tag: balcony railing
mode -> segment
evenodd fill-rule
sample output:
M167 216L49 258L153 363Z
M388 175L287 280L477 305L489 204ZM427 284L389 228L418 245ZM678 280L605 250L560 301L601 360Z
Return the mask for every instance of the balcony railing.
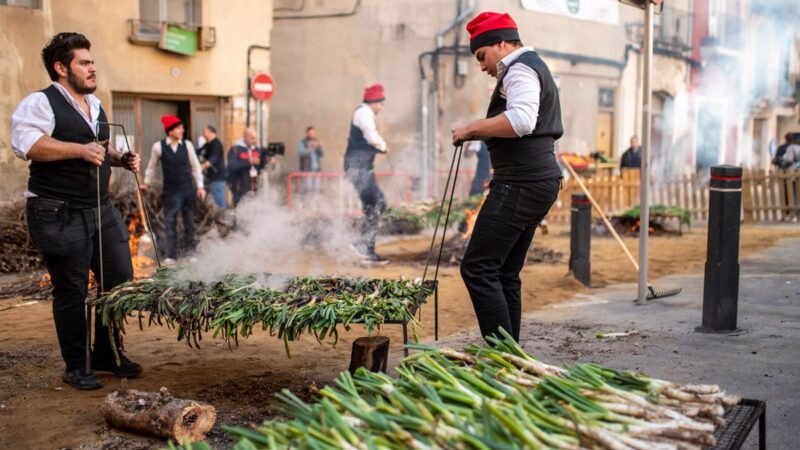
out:
M165 22L155 21L149 21L137 19L128 19L128 25L129 29L128 36L129 41L134 44L139 45L157 46L161 37L161 32ZM198 32L198 50L207 50L213 48L216 43L216 31L215 27L184 23L176 23L174 24Z
M687 11L671 7L664 7L662 13L656 17L654 29L654 49L680 54L688 53L691 48L691 34L692 14Z

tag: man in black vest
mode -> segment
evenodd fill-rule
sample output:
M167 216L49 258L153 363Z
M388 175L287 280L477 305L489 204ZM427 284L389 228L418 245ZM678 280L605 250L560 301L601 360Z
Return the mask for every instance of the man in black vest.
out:
M201 164L206 176L207 185L212 196L216 204L222 209L227 209L227 204L225 186L227 175L225 164L225 157L223 145L218 138L216 129L211 125L206 125L203 130L203 136L206 141L204 145L199 149Z
M364 218L361 229L361 236L350 246L364 263L371 264L384 265L388 263L387 259L377 254L375 250L375 243L380 217L387 207L385 197L377 184L374 172L374 160L377 153L387 154L387 144L377 131L375 120L376 115L382 111L385 99L383 85L376 84L366 88L363 97L363 103L355 110L351 121L350 132L344 160L344 168L346 177L354 186L360 197Z
M469 292L484 337L496 334L501 327L519 341L521 314L521 283L519 274L523 266L537 226L545 217L558 195L561 175L554 152L554 142L563 135L558 90L549 69L533 49L522 46L516 24L508 14L483 12L466 25L470 36L470 46L483 71L496 78L497 82L485 119L454 125L452 135L454 146L473 139L486 139L494 174L489 194L481 209L461 265L461 273Z
M87 37L77 33L58 33L42 50L43 62L53 83L50 87L29 95L22 100L11 118L11 141L14 152L20 159L31 161L27 197L27 216L30 235L43 253L53 287L53 315L57 334L66 369L62 379L72 387L83 390L96 389L102 386L94 371L86 374L86 320L84 308L87 295L90 270L106 290L131 279L133 274L127 228L120 214L109 201L108 190L111 166L121 166L133 171L139 171L139 159L137 155L119 153L107 144L109 134L106 116L98 98L92 94L96 89L96 70ZM128 359L120 351L121 365L115 363L112 345L119 349L118 340L111 341L108 330L96 315L94 349L92 357L94 370L111 372L119 377L132 378L142 373L142 367ZM102 258L99 252L101 234L103 251ZM98 229L98 213L101 220L101 233ZM100 206L98 210L98 171ZM101 280L100 259L103 263Z
M177 217L181 212L184 229L184 245L190 251L194 249L194 225L196 206L195 196L203 201L206 195L201 168L196 151L191 141L183 139L185 129L182 122L175 114L162 115L161 122L168 137L153 144L145 175L144 190L155 180L158 165L161 165L163 180L163 205L166 236L166 257L163 262L168 265L176 263L177 253Z

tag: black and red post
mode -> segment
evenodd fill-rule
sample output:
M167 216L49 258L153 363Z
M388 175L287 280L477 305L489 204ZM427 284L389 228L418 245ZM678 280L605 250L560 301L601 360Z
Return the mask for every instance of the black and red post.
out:
M590 265L591 223L591 204L588 198L585 194L572 194L571 203L570 238L570 248L569 269L577 279L579 281L586 286L590 286L590 276L591 272Z
M734 331L737 326L739 275L739 247L742 187L742 168L730 165L722 165L711 168L707 249L707 258L705 270L703 301L703 311L701 331L714 332Z

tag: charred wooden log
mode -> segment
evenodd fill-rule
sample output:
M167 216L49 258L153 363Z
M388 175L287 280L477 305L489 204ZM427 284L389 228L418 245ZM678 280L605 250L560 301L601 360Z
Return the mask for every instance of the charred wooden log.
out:
M360 337L353 342L350 365L349 369L350 373L354 373L360 366L374 372L386 372L388 364L388 356L390 339L385 336L372 336L370 337Z
M193 442L205 439L206 434L214 425L216 418L216 411L213 406L191 400L174 398L163 386L158 393L134 390L116 391L108 395L102 407L103 416L109 424L115 427L152 435L173 440L179 443L183 443L187 440Z

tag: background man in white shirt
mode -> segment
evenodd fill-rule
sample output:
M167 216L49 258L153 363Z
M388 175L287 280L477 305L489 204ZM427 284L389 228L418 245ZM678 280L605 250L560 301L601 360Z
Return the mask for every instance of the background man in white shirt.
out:
M494 172L489 194L481 209L461 265L461 273L470 295L484 337L494 334L501 328L519 340L521 313L521 281L519 276L536 228L545 217L558 195L561 173L554 154L554 143L563 133L558 90L547 66L531 47L522 47L516 24L508 14L483 12L466 25L470 36L470 47L483 70L498 80L485 119L454 125L452 135L454 146L473 139L486 139Z
M344 169L348 180L352 183L359 195L361 201L364 218L361 229L361 237L351 244L353 251L361 258L362 262L373 264L387 264L388 260L377 254L375 250L375 243L380 217L387 207L385 197L377 184L374 172L374 160L377 153L387 153L387 144L377 131L375 117L383 108L385 98L383 85L376 84L366 88L364 92L363 103L355 110L352 118L347 148L344 158Z
M92 371L86 372L86 318L84 308L87 295L90 270L106 290L131 279L133 275L127 228L120 214L109 201L108 190L111 166L121 166L133 171L139 171L139 157L130 153L122 154L108 146L109 133L106 116L98 98L92 94L97 88L96 69L90 50L91 42L80 33L65 32L55 35L42 51L44 65L53 83L50 87L29 95L22 100L12 115L10 131L13 151L22 160L31 161L28 188L26 194L28 228L32 239L42 251L53 286L53 317L61 351L66 367L62 380L76 389L87 390L103 387L93 370L108 371L122 378L137 377L143 369L120 352L120 366L115 363L112 346L119 348L119 339L109 340L109 332L96 315ZM103 264L101 281L99 240L102 233ZM98 213L102 222L98 231Z
M181 121L176 115L168 114L161 117L161 121L167 135L165 139L154 143L146 171L144 189L154 182L159 164L163 175L163 207L166 236L165 264L174 264L177 257L177 215L181 213L184 230L184 244L190 251L194 249L194 222L196 210L196 197L203 201L206 195L202 173L202 169L192 142L183 138L185 129Z

